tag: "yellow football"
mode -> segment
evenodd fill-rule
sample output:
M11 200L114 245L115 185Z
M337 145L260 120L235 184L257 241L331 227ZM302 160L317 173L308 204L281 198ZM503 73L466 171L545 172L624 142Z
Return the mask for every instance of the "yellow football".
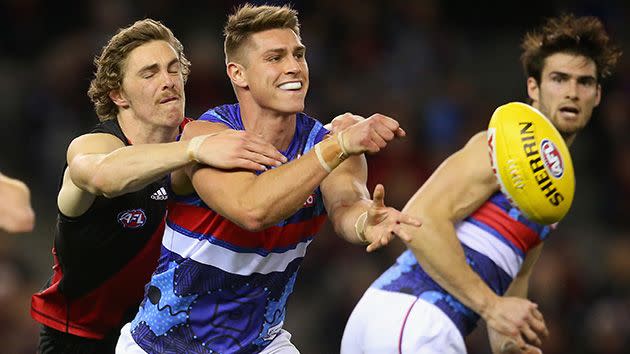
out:
M501 189L513 205L531 220L543 224L551 224L559 221L568 213L574 197L575 179L571 156L564 140L552 123L540 112L531 106L520 102L513 102L501 106L496 109L490 121L487 133L492 167Z

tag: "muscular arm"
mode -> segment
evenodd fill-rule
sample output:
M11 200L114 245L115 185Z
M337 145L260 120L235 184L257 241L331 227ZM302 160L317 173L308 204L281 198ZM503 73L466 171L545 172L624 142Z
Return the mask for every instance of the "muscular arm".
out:
M464 253L456 234L454 225L475 210L498 189L490 164L485 133L479 133L472 138L465 147L448 158L443 163L413 197L403 211L420 218L423 222L423 227L408 231L414 235L408 245L424 268L441 286L463 303L484 318L490 327L503 334L518 337L517 345L525 344L520 335L533 342L540 342L539 335L545 335L546 329L544 322L535 304L525 299L513 297L498 297L467 264Z
M402 211L419 218L423 221L423 227L406 230L414 236L408 245L429 275L450 293L467 306L483 316L497 296L467 264L463 250L456 235L454 224L475 210L497 190L497 185L493 175L488 157L485 133L479 133L472 138L465 147L445 160L411 199Z
M524 298L527 298L528 291L529 281L533 268L539 257L541 253L543 247L543 243L541 243L535 247L528 252L526 256L522 266L517 275L513 280L506 292L503 296L512 296Z
M327 177L324 180L321 184L321 188L327 212L337 234L352 243L363 243L358 238L355 229L355 223L358 217L369 208L372 202L366 186L367 178L367 165L364 155L354 156L345 161Z
M187 142L179 142L160 144L146 144L130 146L124 146L123 142L114 136L109 134L98 133L84 135L77 138L70 144L67 153L68 167L64 173L63 184L58 196L58 206L65 215L72 216L79 216L87 210L96 196L102 195L109 198L136 191L166 175L170 171L182 167L190 162L190 158L186 152Z
M186 169L189 175L195 190L208 206L240 226L249 230L260 230L272 225L296 212L302 206L304 202L328 174L319 162L316 153L312 150L299 158L288 163L259 175L244 170L221 170L207 166L197 165ZM188 139L194 136L216 132L228 129L223 124L204 122L194 122L188 124L184 132L183 139ZM174 180L181 180L181 176L174 176Z
M0 173L0 196L2 196L2 203L0 203L0 229L4 230L11 233L18 233L31 231L34 226L34 213L31 206L30 199L30 190L24 183L16 179L10 178Z

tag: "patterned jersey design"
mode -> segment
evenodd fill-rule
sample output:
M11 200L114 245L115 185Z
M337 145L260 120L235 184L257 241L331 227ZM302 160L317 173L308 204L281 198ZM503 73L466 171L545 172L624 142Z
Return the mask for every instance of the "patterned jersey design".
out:
M307 248L322 225L326 215L321 192L318 187L308 198L299 211L275 225L259 232L247 231L210 209L197 194L182 197L174 196L170 200L159 265L145 291L145 297L138 313L132 323L132 337L148 353L258 353L277 336L284 322L287 301L293 289L298 270ZM281 152L292 161L307 152L329 132L319 122L303 114L298 114L295 134L287 150ZM231 129L244 130L239 107L235 104L218 107L205 113L200 119L227 125Z
M526 253L546 238L553 226L546 226L535 223L525 218L516 208L512 207L503 194L496 193L477 210L456 226L457 235L462 245L468 265L475 271L494 292L500 295L504 294L512 280L516 275L521 266ZM480 317L448 293L424 271L411 251L407 250L397 259L396 263L378 278L371 286L379 289L413 295L438 307L450 318L464 336L472 332Z

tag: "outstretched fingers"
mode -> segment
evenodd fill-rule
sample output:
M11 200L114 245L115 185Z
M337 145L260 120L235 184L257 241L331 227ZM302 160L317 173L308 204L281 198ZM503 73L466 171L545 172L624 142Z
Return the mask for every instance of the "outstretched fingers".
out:
M384 186L381 184L377 184L374 189L373 194L373 207L378 208L385 207L384 200L385 195Z

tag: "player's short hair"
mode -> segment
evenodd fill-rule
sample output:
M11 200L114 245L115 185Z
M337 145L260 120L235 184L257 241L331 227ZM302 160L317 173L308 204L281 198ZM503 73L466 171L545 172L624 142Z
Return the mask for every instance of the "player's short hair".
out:
M228 19L225 25L223 33L225 38L224 43L224 51L227 62L239 59L239 50L252 34L272 29L291 29L299 38L300 34L300 27L297 15L297 11L287 5L281 6L270 6L268 5L256 6L249 4L245 4L238 7L233 14L229 15Z
M597 71L597 79L600 81L610 76L622 53L618 47L613 44L602 23L598 18L589 16L577 17L571 14L566 14L559 17L549 19L539 28L526 34L521 45L522 51L521 60L526 76L535 78L539 83L546 58L556 53L565 53L584 56L594 61Z
M103 48L101 54L93 59L97 70L88 90L88 95L93 103L97 115L101 121L117 118L118 108L109 96L110 91L121 88L124 74L125 61L132 50L146 43L156 40L162 40L167 42L174 48L178 55L184 80L185 82L189 74L191 64L184 54L182 44L174 35L170 29L158 21L150 19L142 19L128 27L120 29Z

